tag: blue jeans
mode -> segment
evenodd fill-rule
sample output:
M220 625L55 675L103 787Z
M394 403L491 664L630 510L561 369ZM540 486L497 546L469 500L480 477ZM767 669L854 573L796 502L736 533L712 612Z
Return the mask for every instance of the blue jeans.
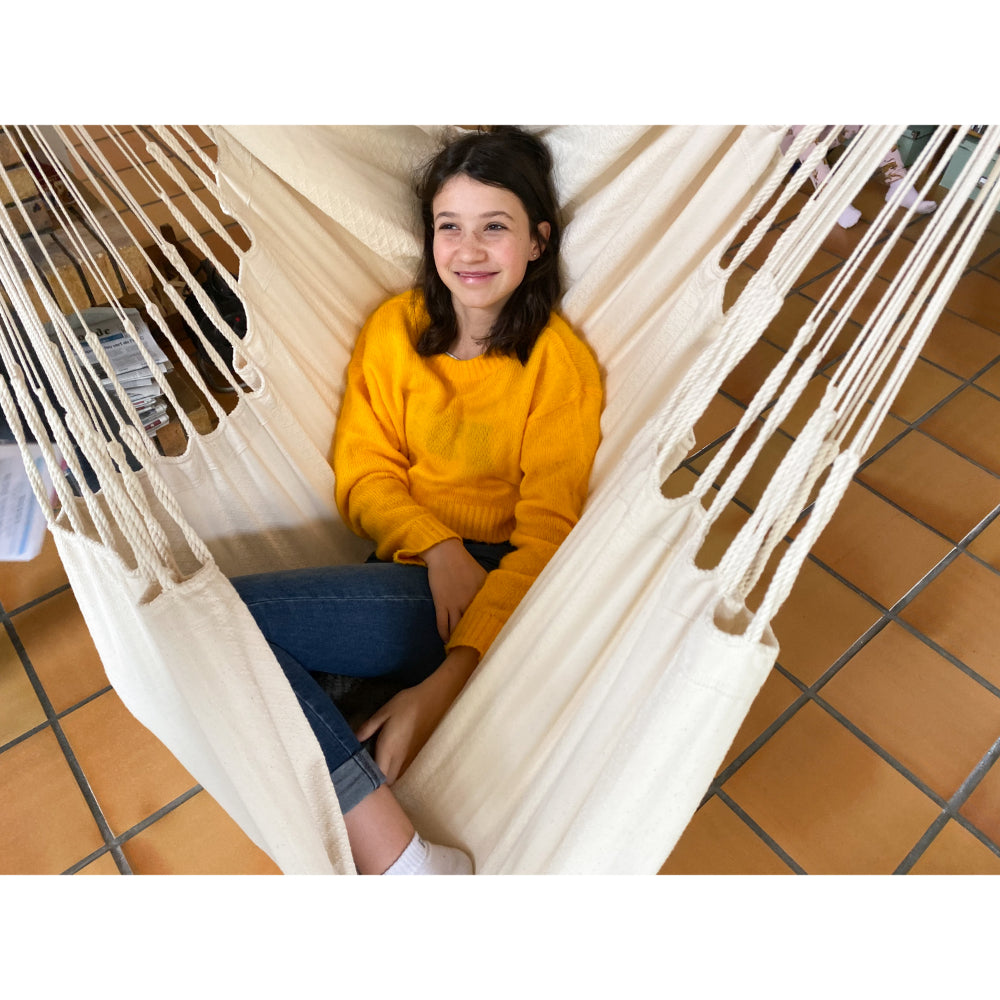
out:
M341 565L249 575L231 581L250 611L279 662L322 749L344 814L386 781L368 750L362 747L340 711L312 674L323 673L362 678L393 678L402 688L416 685L432 673L446 656L439 633L426 568L371 560L361 565ZM491 544L465 541L466 548L488 572L498 566L500 559L514 548L507 543Z

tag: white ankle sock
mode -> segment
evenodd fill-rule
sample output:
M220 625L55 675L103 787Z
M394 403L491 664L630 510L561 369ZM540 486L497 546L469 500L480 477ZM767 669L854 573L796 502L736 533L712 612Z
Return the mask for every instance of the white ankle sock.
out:
M861 219L862 212L852 205L849 205L843 210L838 218L838 224L843 228L847 229L853 226ZM831 168L823 162L814 172L811 176L811 180L814 188L818 188L822 181L831 173Z
M917 202L917 194L914 188L910 187L904 195L901 203L901 207L906 208L912 207ZM916 209L917 214L928 214L936 209L937 203L930 200L925 200L918 203ZM899 185L903 182L904 178L892 182L889 186L885 200L890 201Z
M838 224L844 229L851 228L861 219L862 212L852 205L850 205L844 209L838 218Z
M388 875L470 875L474 872L471 859L461 850L427 842L416 833L401 855L383 874Z

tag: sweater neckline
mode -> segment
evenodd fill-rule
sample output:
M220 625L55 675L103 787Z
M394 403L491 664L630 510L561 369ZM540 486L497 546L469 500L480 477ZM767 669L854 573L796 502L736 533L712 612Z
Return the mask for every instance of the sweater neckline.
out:
M473 358L465 359L456 358L446 351L436 355L443 370L447 372L450 379L477 379L495 371L498 364L502 364L504 357L499 355L492 355L482 354Z

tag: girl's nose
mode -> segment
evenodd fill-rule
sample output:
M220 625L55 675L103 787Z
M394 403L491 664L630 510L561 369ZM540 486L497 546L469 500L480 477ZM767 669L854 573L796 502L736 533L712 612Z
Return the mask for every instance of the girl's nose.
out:
M477 260L482 259L485 255L485 249L481 238L477 232L470 232L463 235L459 252L463 259L472 260Z

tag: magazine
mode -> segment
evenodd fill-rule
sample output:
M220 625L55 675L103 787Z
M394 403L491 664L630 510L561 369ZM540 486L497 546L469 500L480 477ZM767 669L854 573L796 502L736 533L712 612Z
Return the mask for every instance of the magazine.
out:
M46 519L31 486L19 446L15 443L0 443L0 561L28 561L37 556L43 545L46 528ZM50 476L38 445L30 444L26 446L40 474L51 504L55 497Z

